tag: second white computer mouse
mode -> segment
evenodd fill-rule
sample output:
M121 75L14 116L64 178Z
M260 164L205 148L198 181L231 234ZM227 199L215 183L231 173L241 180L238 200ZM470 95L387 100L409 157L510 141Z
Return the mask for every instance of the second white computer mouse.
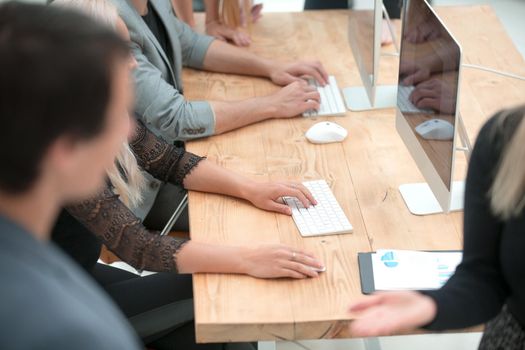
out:
M449 122L445 120L441 119L430 119L418 125L415 129L418 134L423 138L427 140L452 140L454 135L454 126Z
M343 141L347 136L348 133L346 129L336 123L324 121L315 124L309 128L305 135L306 137L311 143L320 144L339 142Z

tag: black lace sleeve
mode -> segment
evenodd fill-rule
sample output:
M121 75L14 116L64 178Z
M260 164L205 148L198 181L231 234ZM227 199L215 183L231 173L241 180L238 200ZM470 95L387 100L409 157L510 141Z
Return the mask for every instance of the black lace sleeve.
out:
M96 196L79 204L71 205L66 208L69 213L85 226L107 246L113 252L125 262L140 270L146 270L159 272L164 271L172 271L177 272L176 255L187 240L179 239L168 236L161 236L156 232L148 231L141 222L119 199L108 186Z
M130 142L130 146L136 156L139 166L159 180L181 186L185 177L203 158L191 153L185 151L184 148L175 146L158 137L150 131L139 121L137 121L136 133Z

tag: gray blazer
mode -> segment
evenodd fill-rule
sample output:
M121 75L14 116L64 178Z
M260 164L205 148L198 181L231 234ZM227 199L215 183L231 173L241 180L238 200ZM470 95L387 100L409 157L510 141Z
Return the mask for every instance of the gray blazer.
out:
M132 51L138 63L138 67L134 72L136 83L136 102L135 111L147 127L170 142L177 140L186 140L208 136L214 134L215 124L214 114L209 103L204 101L187 101L182 94L183 88L181 77L182 65L198 69L202 67L207 50L213 39L209 36L197 34L187 25L176 18L169 0L150 0L153 7L157 12L166 29L167 35L172 47L174 61L170 63L166 54L152 32L132 5L126 0L112 0L118 10L130 33L132 44Z
M209 136L213 134L215 129L215 120L214 113L209 103L205 101L187 101L183 95L183 86L181 78L182 65L198 69L202 68L203 63L208 47L214 39L209 36L197 34L187 25L176 18L169 0L150 0L151 4L158 14L164 25L173 53L173 62L169 61L166 54L152 32L132 5L128 0L111 0L117 8L130 33L132 52L138 63L138 67L134 70L136 97L135 112L149 129L169 142L177 140L187 140ZM143 192L143 202L137 207L131 209L137 217L144 219L150 210L163 183L144 173L148 183Z
M2 349L39 349L43 350L68 349L84 350L93 349L111 350L118 349L143 350L135 334L122 314L93 280L68 257L51 243L41 242L15 223L0 215L0 275L2 279L0 289L0 345Z

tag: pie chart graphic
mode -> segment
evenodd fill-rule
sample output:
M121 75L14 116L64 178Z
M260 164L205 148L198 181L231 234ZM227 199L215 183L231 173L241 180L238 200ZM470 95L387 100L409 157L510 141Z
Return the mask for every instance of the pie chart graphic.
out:
M396 258L394 254L394 252L390 251L391 252L387 252L381 256L381 260L384 264L386 267L393 268L397 267L399 263Z

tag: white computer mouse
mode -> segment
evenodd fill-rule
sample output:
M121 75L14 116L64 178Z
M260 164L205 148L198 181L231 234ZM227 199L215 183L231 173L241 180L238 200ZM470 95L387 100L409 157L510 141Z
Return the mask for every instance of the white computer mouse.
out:
M423 138L427 140L452 140L454 135L454 126L449 122L445 120L441 119L430 119L418 125L415 129L418 134Z
M346 129L335 123L331 122L324 121L315 124L309 128L305 135L308 140L312 143L319 144L338 142L342 141L346 138L348 133Z

